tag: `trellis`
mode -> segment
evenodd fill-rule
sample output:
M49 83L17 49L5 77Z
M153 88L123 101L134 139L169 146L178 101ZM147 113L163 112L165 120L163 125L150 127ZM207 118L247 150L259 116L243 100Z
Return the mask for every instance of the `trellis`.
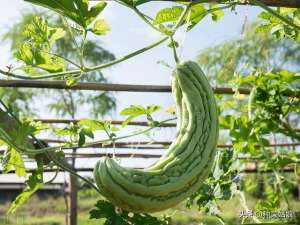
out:
M167 93L171 93L171 87L164 85L142 85L120 84L95 83L91 82L80 82L71 87L66 85L65 81L46 81L34 80L30 81L26 80L2 80L0 82L0 87L13 88L29 88L71 90L102 91L125 92L150 92L159 93L157 92ZM86 147L76 147L78 148L71 147L68 149L96 148L105 149L119 149L160 150L164 149L164 147L170 145L171 141L157 141L153 142L137 141L132 141L128 142L117 142L113 144L101 145L103 144L97 144ZM119 153L114 155L121 158L158 158L162 155L155 154L131 153ZM34 120L37 121L48 124L66 124L79 122L79 119L43 119L39 118ZM107 155L113 155L109 153L93 153L95 154L88 153L72 154L65 154L70 158L98 158ZM214 89L214 93L226 95L234 94L236 92L231 88L225 88L219 87ZM296 143L281 143L271 144L267 147L291 147L300 146L300 143L294 142ZM134 121L128 123L128 125L135 126L149 126L147 122L143 121ZM44 142L55 144L64 143L64 140L42 139ZM230 144L219 144L218 149L230 149L234 146ZM176 127L176 123L169 123L161 124L160 128ZM250 90L243 88L238 89L239 93L247 95L250 94ZM77 172L91 172L93 168L80 168ZM114 120L110 122L115 125L120 125L124 121ZM245 173L258 171L255 169L248 168L244 170ZM293 172L293 170L287 169L286 172ZM295 131L300 132L300 129L296 128ZM53 172L56 170L49 170L46 172Z
M141 92L164 93L171 93L171 87L164 85L142 85L120 84L95 83L89 82L80 82L73 86L67 86L64 81L18 80L8 80L0 79L0 87L9 88L30 88L68 90L104 91L121 92ZM162 150L166 146L172 143L168 141L151 142L135 141L131 141L129 142L118 142L113 144L107 145L96 144L88 147L89 148L109 149L146 150ZM67 159L95 159L105 156L116 157L126 159L130 158L149 159L156 159L162 156L161 154L130 153L105 153L66 153L65 155ZM253 164L251 164L239 172L248 174L255 173L270 173L274 171L268 169L262 170L256 167L259 159L238 157L241 160L245 159ZM77 210L77 203L76 196L73 192L70 197L70 218L71 224L76 224ZM62 124L77 123L79 119L53 119L49 118L43 119L39 118L34 120L37 121L48 124ZM231 95L236 92L231 88L227 88L219 87L214 89L214 94ZM269 145L269 147L291 147L300 146L300 143L278 143ZM147 122L143 121L134 121L128 123L128 125L135 126L149 126ZM176 123L167 122L161 125L160 128L172 128L176 127ZM91 168L75 168L75 172L92 172L94 168L90 167ZM54 144L65 143L61 140L44 139L45 142ZM241 88L238 90L240 94L250 95L250 89ZM288 173L293 173L295 168L287 167L281 170L281 172ZM61 169L45 169L44 172L66 172ZM231 148L234 146L224 144L226 145L218 145L218 149L226 149ZM115 125L121 125L123 121L115 120L110 122ZM71 185L70 190L76 190L75 183L71 181ZM27 169L28 174L34 170ZM300 132L300 129L296 128L295 131ZM14 173L14 171L10 171L9 173ZM0 175L3 173L1 170Z
M65 82L63 81L19 80L2 80L0 82L0 87L13 88L37 88L54 89L77 90L104 91L122 92L151 92L158 93L156 92L166 93L171 92L171 86L155 85L140 85L118 84L94 83L82 83L80 82L71 87L67 86ZM132 142L128 143L124 142L104 146L100 145L91 146L88 148L116 148L131 149L133 145L148 145L143 147L137 146L132 149L150 149L152 150L164 148L162 147L171 143L166 141L167 142L153 142L150 144L147 142ZM300 0L259 0L263 3L268 6L281 7L300 8ZM112 157L112 153L75 153L66 153L66 158L98 158L107 155ZM132 157L141 158L150 158L154 159L160 157L160 154L152 154L134 153L134 155L129 153L119 153L114 156L121 158L128 158ZM71 123L76 123L80 120L45 118L47 119L36 119L34 120L49 124L52 123L64 124ZM219 87L214 89L215 94L233 94L236 92L230 88L221 88ZM246 168L241 172L248 173L255 173L260 172L264 173L273 172L270 170L259 170L255 167L253 168ZM271 144L270 147L284 147L299 146L300 143L279 143L275 144ZM148 126L147 122L141 121L135 121L128 124L134 126ZM72 211L78 202L71 198L71 217L75 216ZM91 172L93 168L76 168L76 172ZM246 0L238 4L243 5L257 5L251 0ZM201 2L206 2L226 3L226 0L202 0ZM242 94L249 94L250 90L241 88L237 91ZM160 126L161 127L176 127L176 123L167 123ZM286 173L294 172L294 168L285 168L281 171ZM45 141L49 143L62 143L62 141L46 139ZM232 145L219 145L218 148L232 148ZM112 121L112 124L118 125L122 124L123 121ZM175 2L171 0L148 0L151 1L164 1ZM45 169L45 172L54 172L54 169ZM182 0L180 1L193 2L193 0ZM296 128L296 132L300 132L300 128ZM33 170L28 170L29 174ZM97 0L89 0L92 1L99 1ZM9 172L14 174L14 171ZM60 172L64 172L62 169Z

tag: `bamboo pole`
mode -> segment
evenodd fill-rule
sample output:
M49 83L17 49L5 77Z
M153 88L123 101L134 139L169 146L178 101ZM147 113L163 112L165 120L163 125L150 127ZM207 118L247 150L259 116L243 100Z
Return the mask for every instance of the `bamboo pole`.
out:
M300 1L298 0L261 0L261 2L268 6L275 7L279 7L296 8L300 8ZM226 4L226 0L206 0L200 2L207 3L213 3ZM236 4L243 5L254 5L251 1L247 0L241 0L243 1L238 1L238 3ZM179 0L146 0L146 2L160 2L158 1L165 2L179 2ZM114 1L112 0L89 0L92 1ZM180 0L180 2L192 2L189 0ZM193 1L196 2L196 0ZM231 3L233 2L228 2Z
M245 168L245 169L239 172L243 173L258 173L257 168ZM76 172L93 172L93 169L95 168L75 168ZM64 170L60 169L59 170L46 168L44 171L46 173L55 172L59 171L60 172L65 172ZM292 168L286 168L282 169L282 172L289 173L293 173L294 171L294 169ZM273 170L269 169L265 170L261 170L258 172L265 173L273 173ZM31 173L35 170L33 169L27 169L26 171L27 173ZM12 174L16 172L14 171L9 171L8 174ZM144 169L139 167L134 169ZM3 171L0 171L0 174L3 174Z
M167 93L171 92L171 87L168 85L145 85L123 84L113 84L90 82L79 82L73 86L67 86L65 81L55 80L51 81L37 80L12 80L14 79L8 80L0 79L0 87L19 88L32 88L45 89L43 88L51 89L55 89L78 90L83 90L106 91L130 92L163 92ZM236 92L231 88L227 88L219 87L214 89L215 94L233 94ZM250 94L250 90L243 88L239 89L240 94Z

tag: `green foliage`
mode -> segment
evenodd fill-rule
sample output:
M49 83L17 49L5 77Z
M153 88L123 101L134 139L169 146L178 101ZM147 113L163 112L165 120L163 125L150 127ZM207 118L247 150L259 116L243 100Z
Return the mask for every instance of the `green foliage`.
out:
M21 69L25 71L25 72L36 73L35 68L41 69L50 72L60 72L66 69L65 61L61 58L49 53L51 46L58 40L64 37L66 32L61 28L53 28L49 26L47 21L39 17L34 17L31 23L26 26L22 34L24 38L25 42L21 43L15 55L16 58L24 62L26 66L22 66L18 68L14 68L14 70Z
M197 204L198 208L210 214L214 215L218 215L220 212L217 201L224 200L230 200L234 195L237 189L237 170L238 164L234 162L236 161L236 156L232 150L228 149L218 153L217 158L215 162L214 168L212 173L202 186L197 193L193 194L187 201L187 207L191 208L193 204Z
M153 22L154 26L155 25L168 22L176 22L179 18L183 11L184 10L183 7L179 6L175 6L170 8L165 8L161 10L157 13Z
M188 30L190 30L200 22L206 15L206 10L203 4L196 4L191 7L191 12L189 20Z
M258 17L262 19L264 21L261 25L257 27L256 31L258 32L262 32L264 33L269 32L279 39L289 38L297 42L300 42L300 30L287 24L277 17L267 12L261 12ZM281 8L277 8L276 12L281 16L294 23L300 27L300 10L298 9Z
M5 173L6 173L14 169L17 176L21 177L25 177L27 174L26 172L24 163L20 153L16 150L12 148L8 148L4 156L2 163L5 167L4 168Z
M169 218L167 218L159 219L148 214L141 214L131 213L124 211L119 211L110 203L106 201L100 200L95 205L96 209L91 210L90 213L90 219L105 219L105 225L159 225L165 225L169 224Z
M57 40L58 40L64 37L66 33L62 28L55 28L48 26L48 21L44 20L40 17L34 17L31 23L26 26L22 34L26 40L27 39L33 46L33 47L40 48L44 47L45 45L48 50Z
M198 61L208 76L211 81L217 85L227 86L231 86L235 73L245 76L257 69L264 72L273 71L275 72L284 69L295 70L299 64L300 54L300 49L298 45L289 40L285 39L279 40L273 37L269 32L263 33L256 33L256 24L248 25L244 26L243 37L223 42L215 46L210 47L201 52L198 56Z
M216 21L223 17L224 13L222 9L223 8L218 7L218 4L210 4L206 8L206 4L200 3L198 4L193 4L190 8L189 12L183 19L182 25L186 23L187 23L187 30L189 31L195 26L206 16L210 14L211 14L213 20ZM170 23L171 25L177 22L182 15L184 8L181 6L174 6L169 8L164 8L157 12L157 13L153 21L153 25L160 25L159 27L162 31L164 33L168 34L168 28L166 28L163 24L168 26L166 27L171 27Z
M22 193L19 195L17 197L13 202L10 207L7 213L9 214L13 213L22 205L38 190L43 187L43 169L40 165L36 170L32 172L27 181L25 182L26 186Z
M256 93L254 97L251 112L254 116L251 122L255 128L256 132L268 133L272 132L277 133L282 133L293 138L300 140L300 136L289 126L289 118L293 113L293 117L299 118L300 103L299 98L300 94L299 90L300 86L300 77L298 73L294 73L284 70L277 73L269 73L257 72L246 77L238 76L236 78L236 83L239 85L253 85L256 89Z
M130 107L123 109L120 113L120 115L124 116L128 116L126 120L121 124L124 126L125 126L131 121L137 117L144 115L146 115L149 125L153 126L157 125L157 122L152 118L151 114L159 110L160 110L161 107L157 105L152 105L144 107L145 106L137 105L131 105Z
M25 1L38 5L48 8L62 15L67 17L75 22L79 25L86 29L88 25L92 23L98 15L102 12L106 5L106 3L104 2L100 2L94 6L90 9L89 8L89 1L87 0L67 0L56 2L58 1L36 0L25 0Z
M74 65L63 59L68 59L75 62L78 60L78 47L76 43L79 39L80 33L74 28L72 36L64 22L58 17L46 11L41 12L32 10L23 14L21 19L8 30L4 37L6 41L10 38L12 50L17 51L16 55L25 62L24 66L13 68L15 70L20 69L33 75L38 75L40 69L46 70L50 72L58 72L63 70L72 68ZM43 91L38 95L33 95L29 89L25 92L21 90L13 90L10 92L5 92L5 98L9 97L10 93L14 96L13 91L19 96L17 101L13 99L5 102L10 102L15 109L19 107L24 108L30 112L30 108L28 104L23 104L21 100L28 101L32 98L37 98L42 95L51 96L51 100L49 105L49 109L59 115L64 116L75 117L78 110L77 103L91 109L91 115L97 117L102 116L111 110L115 108L115 100L112 94L107 92L75 92L54 90ZM100 46L98 42L87 40L85 44L84 53L86 63L97 64L105 63L114 59L114 55ZM68 83L73 84L79 81L102 82L107 81L99 70L89 74L89 76L78 77L70 76L66 77ZM46 43L42 41L48 39ZM42 15L45 19L41 19Z

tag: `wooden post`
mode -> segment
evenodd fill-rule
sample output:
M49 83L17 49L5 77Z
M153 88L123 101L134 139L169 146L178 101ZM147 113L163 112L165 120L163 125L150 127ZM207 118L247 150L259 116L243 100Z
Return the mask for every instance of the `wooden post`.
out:
M69 210L70 208L69 219L69 224L72 225L77 225L77 200L78 184L77 177L70 175L70 205Z
M78 186L78 182L77 177L71 174L70 175L70 198L69 215L69 225L77 225L77 219L78 215L77 210L77 200ZM72 165L75 169L76 158L74 158L76 157L72 158ZM73 149L73 153L76 154L76 149Z
M298 179L298 199L300 202L300 179Z

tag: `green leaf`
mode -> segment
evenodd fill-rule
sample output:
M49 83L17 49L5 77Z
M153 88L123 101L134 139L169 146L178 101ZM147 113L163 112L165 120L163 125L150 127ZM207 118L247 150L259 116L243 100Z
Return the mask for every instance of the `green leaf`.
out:
M86 138L85 140L85 135L81 132L80 131L79 136L78 145L81 146L85 144Z
M24 30L22 34L34 47L39 48L46 47L46 49L51 48L49 47L55 43L55 41L56 41L64 37L66 33L62 28L55 28L48 26L48 24L47 20L45 20L39 17L34 17L30 24L27 25Z
M107 24L105 20L101 19L97 19L91 31L95 34L98 35L106 35L111 29L109 25L110 24Z
M211 13L213 22L214 21L217 21L221 19L224 15L224 11L222 10L215 10L217 11L214 11ZM209 6L210 9L213 9L218 8L218 4L212 3L210 3Z
M188 29L189 30L190 30L202 20L207 14L206 10L203 4L201 2L200 4L196 4L191 7L191 11L189 20Z
M20 177L24 177L27 175L25 165L21 155L19 152L12 148L8 148L7 161L5 168L5 172L7 172L11 171L14 167L16 175Z
M65 32L62 28L50 28L49 31L49 35L48 37L50 45L54 44L56 41L64 37L66 33Z
M105 225L165 225L169 224L168 222L169 218L167 218L160 220L160 219L147 214L144 214L130 213L126 211L122 211L121 213L117 213L114 206L110 203L106 201L100 200L95 205L96 209L91 210L90 213L90 219L105 219Z
M135 116L135 117L145 114L147 114L147 109L144 107L140 105L132 105L127 108L123 109L120 113L120 115L127 116Z
M104 130L109 130L110 124L110 122L109 121L93 120L87 119L83 119L79 121L79 125L85 126L89 128L91 130L89 131Z
M34 61L34 56L31 47L29 43L24 43L20 45L18 50L14 55L17 59L22 61L27 65L33 65Z
M95 219L110 218L114 217L116 213L115 212L114 206L110 203L106 201L102 200L101 200L97 202L95 206L98 209L94 209L90 211L90 219Z
M13 202L10 207L7 213L10 214L14 213L17 209L21 206L38 190L43 187L43 173L42 168L39 168L33 172L32 175L31 174L26 182L26 186L23 192L19 195L17 197Z
M62 15L67 17L75 22L79 25L85 28L94 20L101 11L105 8L106 4L102 3L101 4L99 3L93 7L89 10L88 8L89 4L88 0L51 0L53 1L45 0L26 0L24 1L28 2L42 6L52 10Z
M165 8L161 10L157 13L155 18L153 22L154 25L157 25L163 23L170 22L174 22L178 20L183 11L183 7L179 6L175 6L170 8Z
M142 115L146 115L148 119L150 117L152 121L152 118L150 114L160 109L161 109L161 107L157 105L152 105L144 107L145 106L137 105L131 105L130 107L123 109L120 113L120 115L127 116L128 116L127 118L122 124L123 128L125 126L131 121L135 118Z
M89 24L93 22L97 17L104 9L107 5L107 3L105 2L100 2L98 3L92 7L88 13L87 20L86 18L86 23Z
M55 72L61 72L65 70L66 66L65 62L63 59L56 56L51 55L45 52L39 51L34 55L35 63L34 61L34 66L41 69L52 73Z

